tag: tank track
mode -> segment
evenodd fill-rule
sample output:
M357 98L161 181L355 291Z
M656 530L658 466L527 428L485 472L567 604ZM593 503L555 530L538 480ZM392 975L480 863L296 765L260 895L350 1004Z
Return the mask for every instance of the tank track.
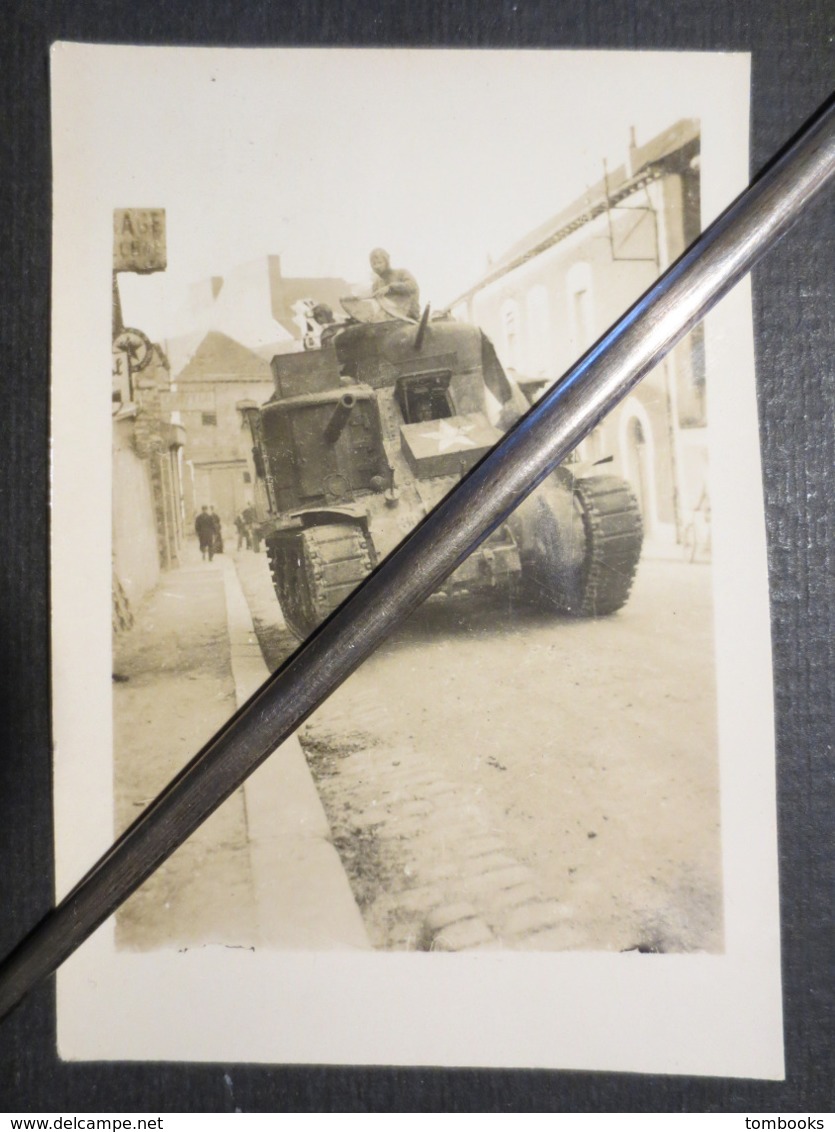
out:
M288 628L301 640L306 639L320 623L336 609L371 571L373 564L368 540L361 527L351 524L331 524L305 529L284 535L275 535L267 540L267 550L274 587Z
M569 611L577 616L596 617L612 614L624 606L629 596L637 569L643 541L643 525L637 501L628 484L614 476L597 476L577 480L574 485L575 499L581 512L586 538L586 551L580 588L575 600L575 607Z
M541 501L532 552L528 557L525 589L532 604L577 617L597 617L609 615L622 608L628 598L637 568L643 539L643 525L635 496L627 483L616 476L595 476L575 480L572 485L574 517L568 524Z

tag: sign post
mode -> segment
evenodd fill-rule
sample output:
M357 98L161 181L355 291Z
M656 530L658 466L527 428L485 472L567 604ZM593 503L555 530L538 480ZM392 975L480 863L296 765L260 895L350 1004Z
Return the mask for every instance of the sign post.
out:
M114 254L113 273L128 272L147 274L165 270L167 266L166 231L166 217L164 209L114 209Z
M141 332L125 328L122 315L117 275L126 272L144 275L167 270L166 215L163 208L113 209L113 316L114 366L113 370L114 400L126 401L132 398L132 376L135 371L144 367L151 359L150 343Z

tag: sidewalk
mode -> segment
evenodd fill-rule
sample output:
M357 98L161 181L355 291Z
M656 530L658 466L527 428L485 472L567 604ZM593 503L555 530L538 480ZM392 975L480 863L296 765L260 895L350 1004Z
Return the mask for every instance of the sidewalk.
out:
M117 920L119 941L127 947L198 946L207 942L286 949L369 948L368 937L342 865L330 839L330 828L296 736L284 743L124 907ZM185 545L181 568L169 572L136 612L136 627L117 641L115 670L128 678L114 684L114 756L118 821L122 828L268 676L231 555L217 555L211 563L202 561L194 544Z

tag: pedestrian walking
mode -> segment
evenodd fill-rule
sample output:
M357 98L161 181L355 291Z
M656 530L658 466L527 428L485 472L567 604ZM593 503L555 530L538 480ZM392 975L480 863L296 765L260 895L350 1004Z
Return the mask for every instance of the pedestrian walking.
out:
M210 509L210 516L213 532L213 543L214 553L223 553L223 546L222 525L220 517L215 511L213 505Z
M247 549L251 549L251 540L249 530L246 521L242 513L235 517L235 525L237 532L237 549L241 550L245 545Z
M203 560L213 560L214 551L215 526L207 506L204 505L195 520L195 528Z
M257 514L252 504L248 502L246 507L242 513L242 517L244 521L249 538L249 546L256 553L260 552L260 543L261 537L258 522Z

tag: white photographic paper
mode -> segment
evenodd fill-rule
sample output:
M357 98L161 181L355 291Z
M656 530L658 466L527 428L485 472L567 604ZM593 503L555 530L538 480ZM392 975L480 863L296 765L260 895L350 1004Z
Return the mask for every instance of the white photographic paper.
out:
M62 1058L527 1067L781 1078L783 1070L770 639L749 285L744 282L709 316L689 381L669 370L649 408L639 397L583 451L588 462L614 455L613 470L629 478L644 514L645 551L629 601L610 621L546 625L478 609L472 632L430 612L404 645L412 678L383 662L339 691L301 739L314 773L333 755L319 786L338 849L338 807L366 811L383 797L373 783L417 750L427 778L461 793L457 810L448 799L449 862L485 822L508 861L542 880L535 899L564 906L560 932L533 941L521 931L453 951L384 929L380 891L360 899L371 946L281 946L230 921L222 893L189 876L210 925L162 927L164 900L151 898L145 927L109 920L58 972L58 1043ZM151 275L119 274L122 326L142 332L116 354L160 345L175 385L210 332L256 355L302 348L303 314L245 304L257 263L293 281L345 280L356 295L373 282L367 256L380 245L419 281L422 301L481 327L530 396L558 377L686 243L694 207L704 228L748 184L748 56L649 52L182 49L57 44L52 57L54 189L52 578L57 898L69 890L140 808L125 779L155 751L167 717L130 721L114 680L113 609L114 548L133 522L132 503L114 483L112 271L115 209L165 215L166 268ZM440 723L441 688L454 680L472 640L484 664L463 686L461 714ZM515 635L524 673L507 704L492 660ZM427 854L409 863L422 815L436 812L429 789L397 844L403 869L431 870ZM202 501L199 459L177 521L186 546ZM385 714L364 769L362 751L338 747L347 733L374 731L364 715ZM212 407L183 400L173 427L214 428ZM232 546L226 529L227 602L238 601L234 555L252 572L255 560ZM558 745L574 705L584 731L582 756ZM131 602L138 620L153 588L137 585ZM208 709L192 754L221 721ZM680 863L665 875L659 837ZM562 272L559 293L548 293L548 265ZM328 909L308 891L311 922ZM595 679L594 708L578 710ZM406 816L388 805L388 828ZM130 756L118 748L130 723ZM679 643L668 654L667 622ZM624 792L607 792L616 772Z

